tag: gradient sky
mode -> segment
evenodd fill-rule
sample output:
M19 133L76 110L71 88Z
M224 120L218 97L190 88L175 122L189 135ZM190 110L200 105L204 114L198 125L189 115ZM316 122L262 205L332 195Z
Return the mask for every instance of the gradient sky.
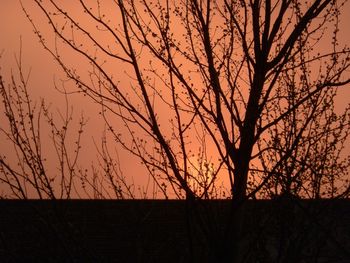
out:
M35 101L44 98L47 103L51 104L51 110L55 112L59 111L63 112L65 108L65 97L54 88L54 82L60 85L62 79L66 79L59 66L54 63L50 55L44 50L33 32L32 27L25 16L21 8L19 1L13 0L0 0L0 54L2 53L0 64L3 75L10 76L11 69L16 73L16 62L15 57L19 55L20 45L22 40L22 63L26 74L30 73L30 83L29 81L30 94ZM100 107L79 94L73 94L69 96L69 104L74 106L74 122L78 123L81 112L89 120L83 134L82 147L80 159L83 164L90 168L92 163L96 161L96 149L94 145L94 140L99 147L101 135L104 129L104 123L100 118L99 113ZM122 164L123 173L129 178L129 184L140 185L145 185L149 178L144 176L145 172L142 167L139 160L131 156L120 153L119 157ZM23 3L27 6L30 1L24 0ZM1 114L0 121L1 123L3 118ZM1 145L6 145L2 140ZM137 187L134 191L138 192ZM137 175L142 174L142 176Z
M25 16L18 1L14 0L0 0L0 53L3 52L0 64L4 75L9 75L11 68L15 70L15 54L19 55L20 39L22 39L22 51L23 65L25 70L31 70L30 83L31 93L34 99L44 98L48 103L52 103L52 109L60 109L64 103L64 97L60 94L54 88L53 82L60 83L60 79L64 78L61 70L52 60L50 56L42 47L34 34L31 26ZM103 123L98 117L98 112L99 108L88 99L84 98L80 94L75 94L69 97L69 103L74 106L74 110L77 122L80 112L84 112L85 116L89 118L89 122L84 133L83 146L83 157L85 165L91 163L96 157L90 153L95 151L93 143L93 138L99 138L103 129ZM144 172L139 164L139 161L127 155L120 154L121 162L129 165L123 165L124 172L130 179L133 175L135 184L142 184L146 182L147 178L134 176ZM350 4L348 0L342 16L341 33L341 43L350 43ZM337 108L340 110L349 103L350 86L341 88ZM23 0L27 7L30 0Z

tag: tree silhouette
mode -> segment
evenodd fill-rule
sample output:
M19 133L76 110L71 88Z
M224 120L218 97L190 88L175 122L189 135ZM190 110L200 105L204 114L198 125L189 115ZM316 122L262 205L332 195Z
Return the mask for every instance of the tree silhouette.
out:
M310 153L310 147L325 149L331 159L338 163L337 153L347 136L348 110L338 116L333 108L336 88L348 84L349 49L338 44L339 18L344 1L314 1L308 4L297 1L279 1L275 3L267 1L224 1L216 3L209 1L184 1L180 5L170 1L116 1L114 5L105 7L98 1L92 6L80 0L80 14L54 1L46 4L36 0L37 5L48 20L54 34L60 41L54 49L44 38L39 27L27 14L40 40L82 92L101 104L103 116L116 141L133 154L139 157L159 184L169 186L178 197L199 198L207 196L210 188L225 177L233 200L243 200L257 193L272 181L282 181L294 172L288 171L289 175L282 175L278 169L294 170L311 180L312 175L305 175L304 168L298 168L289 161L310 167L314 162L302 160L303 156L318 155L317 151ZM85 75L63 58L64 50L58 50L62 45L73 50L86 60L91 69ZM124 123L124 127L113 127L113 117ZM206 184L200 177L203 169L207 169ZM110 66L121 65L126 71L116 71ZM339 166L335 171L330 172L335 176L343 168ZM115 13L113 17L107 12L112 6ZM74 17L83 13L82 22ZM306 187L302 179L299 187ZM196 160L199 155L203 160Z
M92 168L81 165L80 157L81 153L83 130L88 120L82 115L76 125L73 120L73 108L69 106L67 94L65 98L64 111L55 110L43 99L36 101L31 97L30 72L26 75L22 63L22 42L19 54L16 58L17 71L11 71L11 77L6 77L0 70L0 94L2 101L2 109L4 114L0 128L0 135L6 149L2 149L0 157L0 183L2 187L1 198L13 198L26 199L30 198L49 199L68 199L80 197L97 198L114 198L121 199L134 197L134 185L128 184L120 169L119 162L115 155L112 161L110 153L106 148L105 134L101 139L101 145L98 149L97 163L92 164ZM112 191L106 190L111 187Z
M339 18L347 1L315 0L307 2L294 0L206 1L125 1L119 0L110 5L98 1L90 3L81 0L74 10L56 1L35 1L36 5L50 25L55 41L51 43L41 29L27 7L23 8L41 43L47 49L80 91L101 105L101 114L116 142L126 150L140 159L166 196L170 195L191 201L213 197L218 186L226 184L232 203L231 222L218 252L213 252L214 257L219 257L223 250L239 262L242 258L245 244L239 242L245 217L243 206L247 199L284 195L304 198L345 197L349 196L348 166L349 158L343 154L349 130L349 108L338 114L334 109L337 89L349 85L350 49L339 42ZM65 55L68 49L85 61L86 68L75 67ZM213 237L207 234L208 244Z

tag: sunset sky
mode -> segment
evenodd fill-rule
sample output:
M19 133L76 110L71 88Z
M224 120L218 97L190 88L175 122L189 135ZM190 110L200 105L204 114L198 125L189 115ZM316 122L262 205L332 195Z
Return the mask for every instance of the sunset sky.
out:
M58 110L64 111L65 97L54 88L54 82L60 87L65 77L58 65L54 63L49 54L43 48L34 34L32 26L28 21L21 8L19 1L13 0L0 0L0 53L2 56L0 61L1 71L4 76L9 76L11 70L16 71L15 56L19 57L20 43L22 43L22 61L25 72L30 72L30 80L29 85L31 94L36 101L43 97L48 104L52 104L51 108L54 112ZM79 117L81 113L89 120L84 132L82 144L83 145L81 159L82 163L90 167L93 161L96 161L96 153L94 142L99 146L99 139L104 129L104 125L98 114L100 107L81 95L76 93L69 96L69 104L74 106L74 121L78 122ZM128 179L129 183L137 185L145 185L148 181L148 176L143 176L146 172L140 164L140 161L123 152L119 152L119 156L123 172ZM341 17L340 42L350 44L350 32L349 28L350 22L350 2L348 0ZM341 111L350 101L350 86L340 88L337 109ZM40 21L42 14L38 12L37 8L31 9L30 0L23 0L24 5L30 10L32 16ZM44 23L41 28L45 30L46 28ZM0 142L0 146L5 145L4 142ZM0 115L0 121L4 117ZM119 68L116 70L123 70Z
M31 25L28 21L23 12L19 1L15 0L1 0L0 5L0 31L2 35L0 39L0 54L2 53L0 64L3 75L10 76L10 71L17 72L16 60L15 57L19 57L20 44L22 41L22 65L26 75L30 72L29 90L30 94L34 100L39 101L43 97L47 104L52 104L50 108L53 113L61 112L65 112L65 97L54 88L54 82L60 87L61 81L66 79L59 66L53 62L52 58L42 47L34 33ZM100 139L104 129L104 123L100 118L99 114L100 108L90 100L78 94L73 94L68 97L70 107L73 106L74 116L73 125L77 125L80 117L82 113L88 121L83 134L80 160L87 168L91 168L92 163L97 164L96 159L97 154L95 144L100 147ZM123 172L128 178L129 185L142 186L148 183L148 176L144 176L145 172L140 163L140 161L129 155L118 154L122 165ZM23 3L30 7L30 1L24 0ZM76 134L77 126L72 128L72 133ZM0 146L9 145L1 141ZM139 190L135 187L135 193L139 194ZM9 156L14 153L10 151ZM4 119L1 115L0 120ZM33 16L36 16L34 11Z

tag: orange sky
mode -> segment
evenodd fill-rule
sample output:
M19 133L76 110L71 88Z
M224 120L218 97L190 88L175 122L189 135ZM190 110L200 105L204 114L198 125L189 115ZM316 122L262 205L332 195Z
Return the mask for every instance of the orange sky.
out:
M29 85L30 89L30 93L34 100L38 100L43 97L48 104L52 104L51 108L55 113L57 110L64 111L64 105L65 101L64 96L54 89L53 81L56 81L60 85L60 79L65 79L64 75L59 67L53 61L48 53L41 46L33 32L32 26L28 22L20 6L19 1L13 0L1 0L0 5L0 30L1 34L0 43L0 55L3 50L3 52L0 64L4 75L9 76L12 68L16 72L15 56L18 56L20 47L20 37L22 40L22 55L23 67L28 73L30 70L30 80ZM101 108L79 94L74 94L69 97L69 104L74 106L74 122L78 123L81 112L89 120L83 134L81 155L80 158L81 162L89 168L93 162L96 163L96 151L93 140L100 146L100 138L104 128L104 123L99 117L98 113ZM147 176L138 176L145 173L139 161L132 156L120 154L120 160L124 174L129 178L128 183L136 185L146 185L148 178ZM23 2L27 7L30 1L24 0ZM135 193L138 193L139 189L135 188ZM6 145L2 140L0 145ZM4 120L1 114L0 121Z
M53 86L53 80L59 81L63 76L59 67L54 64L50 56L42 47L33 33L32 27L28 22L21 9L19 2L14 0L1 0L0 5L0 30L1 34L0 43L0 52L4 50L0 63L3 73L9 74L10 68L15 68L15 64L14 55L19 53L20 39L21 36L23 48L22 52L24 69L31 69L30 87L32 96L36 99L43 97L49 103L53 104L52 109L61 108L65 98L57 92ZM89 122L84 134L82 157L84 164L90 164L96 157L90 153L95 151L92 139L93 137L97 142L103 130L103 123L97 115L99 108L88 99L84 98L80 94L76 94L69 97L69 103L74 106L74 110L77 122L81 111L89 118ZM137 160L121 153L120 157L125 175L130 178L133 176L135 184L143 184L147 181L147 177L134 176L145 172ZM350 4L348 0L342 19L341 40L344 43L350 43L350 33L348 25L350 24ZM349 101L350 92L348 87L340 89L338 108L343 108ZM30 0L22 0L26 6L30 6Z

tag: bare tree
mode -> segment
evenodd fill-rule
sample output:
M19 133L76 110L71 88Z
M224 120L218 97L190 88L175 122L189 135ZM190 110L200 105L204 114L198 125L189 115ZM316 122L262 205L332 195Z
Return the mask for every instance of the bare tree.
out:
M238 242L244 217L241 207L244 201L252 197L263 197L284 192L303 197L344 197L349 195L348 158L342 154L348 136L349 122L349 109L337 115L334 109L336 90L349 84L350 49L339 42L339 20L346 1L326 0L300 1L294 0L208 1L127 1L117 0L112 3L79 1L79 8L70 11L69 6L53 1L35 1L37 6L49 23L56 41L51 43L41 30L39 25L24 5L23 7L41 43L53 56L80 91L102 105L101 113L115 141L132 154L140 158L146 168L166 196L171 195L189 200L209 198L218 185L226 183L232 202L234 222L227 231L232 234L227 243L235 242L233 253L238 261L243 257L238 253L243 245ZM64 55L67 48L72 50L86 62L87 68L75 68Z
M349 156L343 151L348 141L349 131L349 107L345 108L343 113L337 114L334 108L336 94L336 90L327 90L319 93L317 97L293 110L290 115L282 120L278 129L275 127L269 131L271 138L268 143L270 150L265 153L266 159L260 157L265 171L270 171L264 180L270 180L264 187L266 197L277 196L281 194L290 194L296 197L311 199L349 197L349 176L348 178ZM281 83L280 87L285 87L289 90L288 95L285 99L285 103L281 104L277 103L270 110L271 118L282 111L282 107L292 108L298 96L304 95L294 93L295 80L290 80L296 76L292 74L286 74L285 77L289 81ZM306 89L304 92L308 92L309 86L305 85ZM271 163L275 164L272 169L269 167Z
M281 124L295 115L306 117L307 121L296 128L308 129L329 94L333 94L336 87L348 84L349 51L347 47L340 47L338 42L339 16L344 2L328 0L302 4L297 1L252 1L248 3L200 1L177 2L115 1L114 5L106 7L98 1L90 6L83 1L79 1L82 13L96 28L92 29L76 20L73 12L53 0L45 4L37 0L37 5L48 20L56 36L61 42L52 47L44 38L36 24L27 13L42 44L62 66L70 78L76 82L80 90L101 104L103 116L115 138L124 148L141 158L145 165L160 183L166 182L180 198L183 193L192 198L205 196L210 186L221 177L229 179L232 198L242 200L262 187L248 188L251 164L263 171L253 181L266 184L274 170L289 158L301 141L299 134L288 143L282 141L284 149L274 160L270 159L267 167L264 153L274 150L268 142L277 140L267 132L276 129L281 132ZM92 66L87 77L68 65L60 53L61 44L72 49L82 56ZM198 163L192 158L204 150L211 176L200 193L191 188L191 182L198 181ZM114 62L125 66L124 74L130 77L129 84L122 80L122 75L108 66ZM330 33L331 37L329 48L322 52L316 48ZM111 117L117 117L126 127L117 131L112 125ZM115 18L106 13L112 6L116 11ZM301 107L306 109L311 105L316 105L309 113L302 112Z
M0 183L2 190L1 197L25 199L29 198L52 199L68 199L80 197L101 198L114 198L121 199L134 197L134 186L127 183L122 173L117 159L111 160L110 154L105 148L106 141L101 139L101 146L96 145L96 149L103 148L98 153L98 163L93 164L89 167L82 167L79 162L82 146L81 141L84 128L87 122L86 118L82 115L77 125L73 123L73 109L69 106L67 94L64 95L66 106L64 112L58 111L54 115L52 105L48 105L42 98L38 103L31 98L29 84L30 71L26 76L22 64L22 53L20 49L20 56L16 59L18 72L12 72L8 82L0 71L0 92L4 114L0 129L0 136L6 149L2 149L0 157Z

